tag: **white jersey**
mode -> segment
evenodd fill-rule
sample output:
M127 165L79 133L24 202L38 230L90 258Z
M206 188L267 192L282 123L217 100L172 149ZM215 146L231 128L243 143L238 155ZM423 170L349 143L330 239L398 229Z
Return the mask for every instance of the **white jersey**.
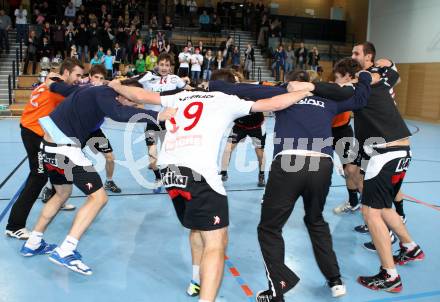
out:
M181 78L176 75L171 74L163 77L159 75L155 74L151 72L147 72L138 82L142 85L145 90L156 92L170 91L172 90L185 88L186 84ZM160 111L162 107L161 105L145 104L144 108L148 110Z
M189 64L191 57L192 56L190 52L185 52L187 53L182 52L178 55L180 65L178 66L181 68L189 68ZM181 60L184 62L180 62Z
M200 54L193 54L191 57L191 71L201 71L201 64L203 64L203 56Z
M173 122L167 121L166 126L167 132L159 156L158 164L163 168L167 165L173 165L182 166L190 168L203 176L212 189L222 195L226 195L218 170L217 160L220 147L223 136L229 125L237 118L248 115L254 102L242 100L236 96L229 95L219 92L194 92L184 91L177 94L168 96L161 96L162 107L173 107L178 109Z

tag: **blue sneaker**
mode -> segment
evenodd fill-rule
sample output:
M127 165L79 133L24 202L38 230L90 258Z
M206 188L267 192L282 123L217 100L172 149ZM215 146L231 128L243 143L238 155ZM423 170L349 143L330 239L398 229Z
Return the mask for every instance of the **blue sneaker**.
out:
M25 245L24 243L20 251L21 255L27 257L32 257L30 256L49 254L53 252L53 250L58 246L54 244L49 244L42 240L40 246L36 249L32 249L25 246L26 242Z
M57 248L49 255L49 260L54 263L59 265L64 266L71 270L79 273L85 275L92 275L92 271L88 266L83 263L81 259L82 257L79 253L78 251L74 251L74 253L66 256L65 257L61 257L59 253L59 248Z

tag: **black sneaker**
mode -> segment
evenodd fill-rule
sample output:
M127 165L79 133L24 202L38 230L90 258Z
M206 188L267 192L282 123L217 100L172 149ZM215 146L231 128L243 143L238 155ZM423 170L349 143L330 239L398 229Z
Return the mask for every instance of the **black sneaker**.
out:
M265 187L266 183L265 182L265 178L264 174L259 174L258 179L258 187Z
M256 301L259 302L283 302L285 301L283 297L273 297L272 293L273 292L269 289L265 291L261 291L256 294Z
M42 192L41 194L41 198L43 203L47 203L48 200L55 194L55 190L53 188L45 187Z
M225 182L228 180L228 175L226 174L221 174L221 179L224 183Z
M395 264L404 265L412 261L420 261L424 260L425 256L424 253L418 245L414 248L411 250L409 250L400 243L400 249L399 249L397 254L393 256Z
M121 193L121 189L113 182L115 181L109 180L111 181L106 181L105 184L105 189L108 190L109 190L114 193Z
M368 226L366 224L364 225L360 225L355 227L354 230L359 233L364 234L368 234L369 232Z
M376 249L374 245L373 241L371 241L363 244L364 248L372 252L376 252ZM397 237L392 233L394 232L390 231L391 244L393 244L397 242Z
M384 268L380 268L380 272L376 275L372 276L362 276L358 277L357 281L362 285L370 289L375 290L382 290L393 293L399 293L403 288L400 276L395 277L394 279L390 280L390 276Z

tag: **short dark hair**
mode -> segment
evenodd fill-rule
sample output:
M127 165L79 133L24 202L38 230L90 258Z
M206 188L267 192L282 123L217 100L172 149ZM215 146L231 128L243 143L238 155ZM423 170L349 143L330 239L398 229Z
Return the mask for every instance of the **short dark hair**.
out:
M375 61L376 51L374 44L370 42L367 41L361 44L363 48L364 55L372 54L372 62L374 62Z
M300 71L290 71L287 75L286 73L285 80L286 82L293 81L308 82L310 81L310 77L308 73L307 72L303 70L298 70Z
M173 58L169 53L163 52L158 56L157 63L159 63L161 61L166 61L170 62L171 66L172 64L173 66L174 62Z
M70 72L72 72L75 67L77 66L81 68L82 69L84 69L83 65L81 63L78 59L74 58L68 58L64 59L60 66L60 74L62 75L64 72L66 70Z
M212 72L211 79L212 80L219 80L231 83L235 83L236 81L234 73L235 72L229 69L220 69Z
M101 74L105 77L107 73L107 72L103 64L94 64L96 65L92 65L89 72L90 76L92 76L96 74Z
M362 70L362 68L358 61L355 60L350 57L346 57L338 61L335 65L333 69L333 74L339 73L341 76L345 76L346 74L350 74L349 75L352 79L355 78L355 74L361 70Z

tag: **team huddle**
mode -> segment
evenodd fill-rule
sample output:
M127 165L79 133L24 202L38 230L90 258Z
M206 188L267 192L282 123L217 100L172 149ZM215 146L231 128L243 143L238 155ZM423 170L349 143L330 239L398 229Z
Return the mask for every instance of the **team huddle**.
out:
M346 292L328 224L324 219L323 212L331 182L334 152L343 162L349 200L333 210L337 214L356 211L361 208L365 224L355 228L361 232L369 232L373 240L364 246L377 251L380 261L379 274L357 277L360 284L373 290L400 292L404 286L395 266L424 259L424 253L411 237L406 228L400 189L411 159L410 133L393 100L392 89L400 78L394 64L386 59L375 60L374 44L367 42L353 47L352 57L340 60L334 67L334 83L312 82L305 71L287 73L285 85L269 86L242 82L242 78L235 71L224 69L213 72L208 87L194 89L171 73L172 58L166 53L159 56L157 70L132 78L104 83L105 71L93 66L89 73L89 83L79 84L84 69L76 59L67 59L62 63L59 74L50 74L44 83L35 89L21 120L21 134L29 159L30 173L22 191L11 211L5 233L11 237L26 240L20 251L23 256L49 255L49 260L80 274L91 275L92 271L77 249L79 240L108 201L107 191L122 192L113 180L114 158L111 145L101 128L106 117L119 122L146 124L145 136L150 166L155 178L154 193L159 193L163 187L171 199L180 223L189 230L192 260L192 278L186 291L189 296L199 296L199 302L214 302L222 281L228 236L229 214L227 194L223 184L228 178L227 171L232 152L238 143L249 136L252 140L259 163L258 186L265 188L261 206L261 216L257 231L269 288L256 294L257 302L284 301L284 295L301 280L284 262L285 250L282 230L290 216L299 197L303 198L305 213L304 222L309 234L315 258L333 297L344 296ZM67 202L72 192L73 184L88 197L78 210L68 234L60 245L46 243L42 236L59 210L69 208ZM264 150L266 142L263 112L275 112L275 120L272 163L266 183L264 172ZM48 180L52 189L31 233L26 228L26 221L32 207ZM83 151L86 145L95 153L102 153L106 160L106 179L105 184ZM220 170L217 161L224 134L234 122L223 156ZM401 241L398 253L393 255L392 244L397 238ZM354 132L350 124L351 111L354 116Z

